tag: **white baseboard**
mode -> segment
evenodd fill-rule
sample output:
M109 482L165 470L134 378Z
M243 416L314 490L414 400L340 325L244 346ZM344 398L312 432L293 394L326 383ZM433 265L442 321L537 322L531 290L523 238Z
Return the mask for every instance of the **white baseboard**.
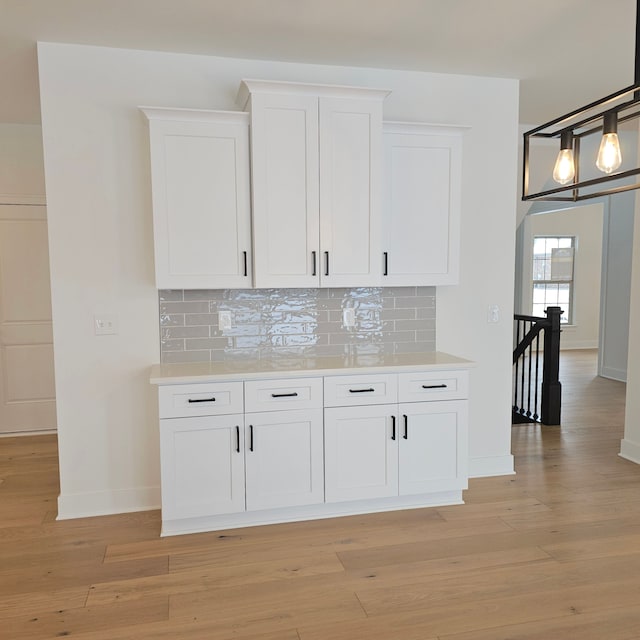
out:
M621 442L621 449L619 455L620 457L640 465L640 444L624 439Z
M603 367L600 375L603 377L615 380L617 381L626 382L627 376L627 371L621 369L609 367Z
M469 477L474 478L496 476L507 475L511 475L515 474L514 465L514 459L513 455L507 455L503 456L497 456L469 458Z
M46 196L42 195L11 194L10 194L0 194L0 205L27 205L46 206Z
M161 536L167 536L263 525L349 516L428 507L434 507L458 504L464 504L461 490L427 494L352 501L340 503L323 503L312 505L255 511L249 511L222 515L163 520Z
M44 430L21 431L2 433L0 433L0 438L6 438L39 436L40 435L53 435L57 434L57 429L42 429Z
M62 520L151 510L160 508L161 499L159 487L149 487L145 488L116 491L58 495L58 520Z
M561 351L566 350L578 350L597 349L599 345L597 340L577 341L567 340L563 341L561 336Z

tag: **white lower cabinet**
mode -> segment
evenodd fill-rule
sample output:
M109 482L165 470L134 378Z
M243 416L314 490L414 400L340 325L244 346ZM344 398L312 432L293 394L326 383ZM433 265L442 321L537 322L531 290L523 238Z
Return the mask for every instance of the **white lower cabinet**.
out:
M334 502L387 497L398 495L398 458L397 435L394 431L396 407L387 405L362 406L330 408L325 410L325 489L327 502Z
M325 410L325 485L327 502L334 502L440 492L466 488L467 477L466 446L466 401L429 402L332 408Z
M255 510L322 503L324 499L323 474L322 409L306 410L277 411L246 414L246 504L247 510Z
M173 520L239 512L245 510L245 471L243 439L244 435L244 415L238 415L160 419L161 472L162 490L162 520Z
M404 403L399 405L399 495L405 495L464 489L467 485L467 401L436 401L434 402Z
M347 370L350 375L303 376L235 381L216 380L203 383L184 377L159 389L163 535L399 509L460 503L467 479L467 370L394 372L392 368L363 376Z

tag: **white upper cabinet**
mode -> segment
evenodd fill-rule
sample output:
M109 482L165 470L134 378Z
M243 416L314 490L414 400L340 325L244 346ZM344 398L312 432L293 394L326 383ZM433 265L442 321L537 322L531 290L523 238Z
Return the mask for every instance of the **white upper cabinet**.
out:
M389 92L383 90L247 80L242 82L238 99L240 106L251 111L252 197L254 233L255 287L331 287L380 285L382 276L380 245L382 196L382 102Z
M245 288L251 286L251 230L249 152L249 119L246 113L177 109L141 108L149 121L155 250L156 286L161 289Z
M319 170L318 97L303 95L271 94L260 92L252 95L251 104L252 193L255 282L255 287L319 287Z
M459 275L460 206L463 128L407 123L384 123L384 196L383 219L383 286L423 286L457 284Z

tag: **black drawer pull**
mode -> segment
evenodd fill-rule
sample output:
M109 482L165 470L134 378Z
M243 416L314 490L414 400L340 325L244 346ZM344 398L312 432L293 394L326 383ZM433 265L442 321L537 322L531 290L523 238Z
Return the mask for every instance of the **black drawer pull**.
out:
M404 433L403 437L406 441L408 438L408 416L403 414L404 424Z
M316 254L315 250L311 252L312 254L312 276L316 276L317 274Z
M383 274L384 276L388 276L388 252L383 252L384 262L384 269Z
M447 384L437 384L433 385L422 385L422 388L425 389L432 389L443 388L447 388Z
M349 389L349 392L352 393L364 393L373 392L376 390L373 388L369 388L365 389Z
M236 452L240 453L240 430L239 426L236 426Z
M392 424L392 434L391 439L395 441L396 439L396 418L395 416L391 416Z
M271 396L273 398L292 397L296 397L298 396L298 392L293 392L289 393L278 393L280 394L272 393Z
M325 276L328 276L329 274L329 252L327 251L324 252L325 260Z
M247 276L248 274L247 254L247 251L243 251L243 262L244 276Z
M214 396L210 398L188 399L188 403L198 403L211 402L215 402L216 398Z
M250 438L249 449L252 453L254 449L253 434L253 425L249 425Z

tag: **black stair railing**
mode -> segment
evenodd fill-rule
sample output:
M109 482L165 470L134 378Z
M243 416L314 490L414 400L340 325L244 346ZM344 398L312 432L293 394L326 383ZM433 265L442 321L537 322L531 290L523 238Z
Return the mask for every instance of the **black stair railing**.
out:
M559 380L560 329L560 319L562 312L561 307L549 307L545 310L546 318L515 314L513 364L514 368L512 418L513 424L533 422L539 422L546 425L559 425L561 408L561 384ZM540 333L543 333L542 346L542 354L540 348Z

